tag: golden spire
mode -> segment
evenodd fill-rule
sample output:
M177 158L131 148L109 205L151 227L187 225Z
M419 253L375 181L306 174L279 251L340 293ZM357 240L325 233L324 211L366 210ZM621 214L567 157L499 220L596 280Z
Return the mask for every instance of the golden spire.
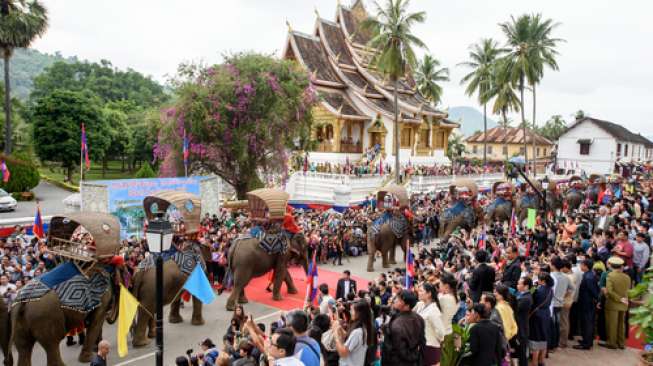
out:
M286 24L288 28L288 31L291 32L292 32L292 28L290 23L287 19L286 22Z

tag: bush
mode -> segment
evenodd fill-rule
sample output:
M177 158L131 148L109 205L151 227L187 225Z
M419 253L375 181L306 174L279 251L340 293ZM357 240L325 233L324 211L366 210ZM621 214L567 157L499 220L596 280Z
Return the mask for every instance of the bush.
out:
M38 185L40 180L40 176L37 167L30 161L23 160L13 157L5 157L4 155L0 155L0 160L4 160L10 173L10 177L9 181L5 183L0 178L0 188L1 188L8 192L25 192L29 191Z
M135 174L135 178L156 178L157 176L148 162L145 162L141 167Z

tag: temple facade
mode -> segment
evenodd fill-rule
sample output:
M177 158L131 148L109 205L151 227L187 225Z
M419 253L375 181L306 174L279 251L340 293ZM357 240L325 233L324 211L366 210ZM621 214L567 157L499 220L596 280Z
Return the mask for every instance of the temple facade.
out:
M399 114L399 131L394 131L394 104L393 85L369 64L375 50L367 46L370 36L359 25L369 16L361 0L356 0L351 8L338 4L334 21L323 19L318 14L313 32L309 34L290 29L283 55L285 59L294 60L309 73L311 83L320 96L320 101L313 111L314 121L312 136L318 143L317 149L309 153L309 159L313 162L343 163L360 159L365 151L378 145L385 159L394 161L394 133L399 133L400 147L400 160L404 163L431 165L449 163L446 154L448 137L459 124L447 120L447 114L434 108L417 90L414 78L410 74L399 80L398 96Z

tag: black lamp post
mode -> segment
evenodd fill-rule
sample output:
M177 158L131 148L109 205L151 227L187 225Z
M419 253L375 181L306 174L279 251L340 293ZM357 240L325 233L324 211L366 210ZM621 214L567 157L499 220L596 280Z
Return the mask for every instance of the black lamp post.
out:
M543 191L544 198L543 202L544 210L544 225L546 229L548 221L547 202L546 200L547 196L547 192L549 185L549 181L548 176L546 176L542 179L541 184Z
M151 254L156 256L155 260L156 268L156 343L157 347L156 356L156 366L163 366L163 351L164 347L163 340L163 262L161 252L170 248L172 242L173 232L171 223L159 214L155 219L148 223L146 234L149 249Z

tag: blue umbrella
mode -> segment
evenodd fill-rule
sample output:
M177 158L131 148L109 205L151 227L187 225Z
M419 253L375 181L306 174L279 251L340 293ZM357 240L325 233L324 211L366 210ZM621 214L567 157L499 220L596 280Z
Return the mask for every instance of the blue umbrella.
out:
M522 165L522 166L526 164L525 158L522 156L516 156L509 159L509 162L512 164L518 165Z

